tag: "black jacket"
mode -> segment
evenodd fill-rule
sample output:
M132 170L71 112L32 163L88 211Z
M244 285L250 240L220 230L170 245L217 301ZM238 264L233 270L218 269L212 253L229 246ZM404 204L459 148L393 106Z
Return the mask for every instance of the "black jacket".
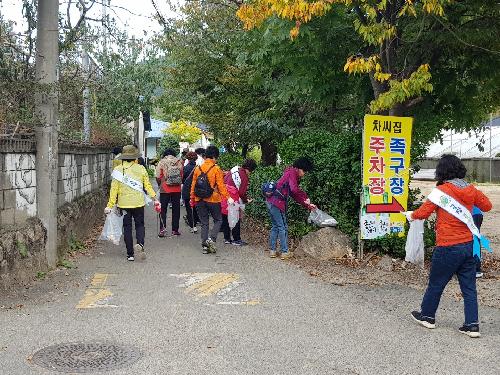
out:
M193 177L193 172L196 167L196 161L190 161L185 167L184 165L183 174L182 199L185 200L189 200L190 198L190 194Z

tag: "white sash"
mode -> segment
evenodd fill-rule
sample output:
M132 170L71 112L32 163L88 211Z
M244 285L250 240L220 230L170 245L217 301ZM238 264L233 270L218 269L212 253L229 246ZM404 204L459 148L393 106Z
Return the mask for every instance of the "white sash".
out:
M239 172L239 166L236 166L232 168L230 172L234 183L236 188L239 190L242 182L241 179Z
M431 192L428 197L429 200L459 220L465 223L473 235L473 255L477 256L481 260L481 246L491 253L490 241L485 236L481 235L479 230L473 220L472 213L464 206L455 199L435 187Z
M136 191L141 192L144 196L145 204L148 205L152 200L145 193L143 189L143 184L140 182L127 175L116 169L114 169L111 176L112 178L129 187Z
M434 188L431 192L428 197L429 200L452 215L459 220L466 224L474 236L481 237L479 229L475 226L471 212L464 206L455 199L442 191L440 189Z

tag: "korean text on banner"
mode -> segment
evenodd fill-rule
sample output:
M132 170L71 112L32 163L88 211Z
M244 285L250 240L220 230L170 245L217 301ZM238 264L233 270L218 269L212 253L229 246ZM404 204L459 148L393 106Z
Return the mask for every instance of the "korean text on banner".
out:
M407 210L411 142L412 126L413 119L409 117L402 117L371 115L366 115L364 119L363 146L363 190L360 222L362 239L373 239L381 237L387 234L404 234L405 216L399 212Z

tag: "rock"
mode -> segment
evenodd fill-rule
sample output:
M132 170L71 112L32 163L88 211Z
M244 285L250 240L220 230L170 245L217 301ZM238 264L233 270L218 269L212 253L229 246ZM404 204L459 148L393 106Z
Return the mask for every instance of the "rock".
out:
M323 228L315 232L310 233L303 237L299 245L299 249L303 251L308 255L316 259L324 261L343 257L352 254L351 243L350 238L335 228L327 227L329 228Z
M383 270L390 271L394 270L393 269L393 263L392 258L386 255L384 255L379 261L377 264L377 267Z

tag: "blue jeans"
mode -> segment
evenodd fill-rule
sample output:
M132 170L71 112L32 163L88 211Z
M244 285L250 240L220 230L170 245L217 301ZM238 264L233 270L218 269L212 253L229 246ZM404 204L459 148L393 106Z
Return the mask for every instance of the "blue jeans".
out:
M478 324L478 309L475 272L476 268L476 263L473 254L473 243L470 242L444 247L436 247L433 254L428 286L421 305L421 312L424 317L435 318L435 314L439 304L442 293L448 283L454 274L457 275L464 301L465 325Z
M288 253L288 230L285 213L275 206L267 202L267 206L269 214L271 219L272 225L269 242L270 247L271 251L276 251L277 241L279 237L281 251L283 253Z

